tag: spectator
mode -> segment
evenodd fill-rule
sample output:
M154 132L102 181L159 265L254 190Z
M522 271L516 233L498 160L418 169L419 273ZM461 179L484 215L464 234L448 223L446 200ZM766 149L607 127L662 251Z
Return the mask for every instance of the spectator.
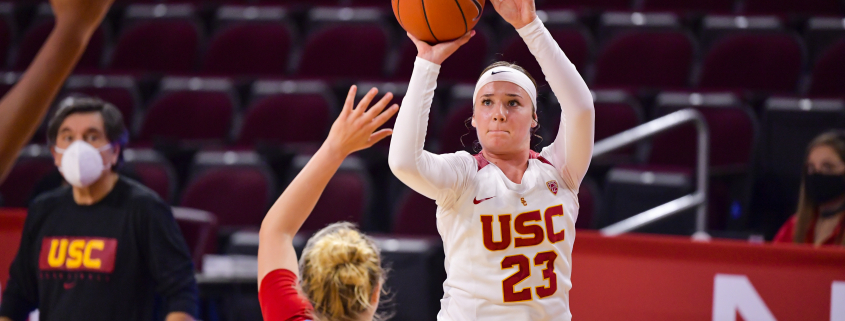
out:
M802 184L799 194L799 203L796 214L785 223L775 237L774 242L788 242L812 244L816 246L825 245L845 245L845 239L843 231L843 217L845 217L845 131L836 130L825 133L815 138L807 148L806 164L803 174Z
M70 186L64 186L39 196L30 204L17 254L10 268L10 277L0 304L0 321L23 321L33 309L40 309L40 320L125 320L148 321L153 319L154 294L158 293L165 301L164 309L167 314L167 321L193 320L197 313L198 295L191 256L170 209L156 194L139 183L115 173L128 134L118 108L95 98L70 98L65 100L48 124L48 142L58 168Z

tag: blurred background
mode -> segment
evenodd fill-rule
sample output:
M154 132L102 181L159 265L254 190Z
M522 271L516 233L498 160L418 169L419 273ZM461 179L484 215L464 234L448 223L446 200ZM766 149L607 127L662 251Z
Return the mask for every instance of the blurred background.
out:
M388 0L136 1L118 0L97 32L60 98L74 94L97 96L119 107L132 134L121 172L147 185L178 209L176 213L200 271L204 255L255 255L258 227L267 209L325 138L350 85L393 92L397 103L404 97L416 52L394 17ZM538 15L592 89L596 106L596 142L678 110L692 107L702 114L710 131L707 177L696 176L696 130L691 123L594 159L579 195L581 207L577 227L584 230L601 228L695 191L699 179L707 180L707 233L722 238L768 240L795 210L806 146L813 137L830 128L845 128L845 0L537 0ZM435 203L408 189L392 175L387 164L388 140L345 161L303 228L302 243L310 232L338 219L357 222L365 232L380 236L398 275L392 281L416 289L416 293L397 291L397 302L420 302L419 313L406 304L397 319L410 319L439 308L442 255L434 219ZM488 3L472 40L443 64L429 122L426 149L432 152L478 151L474 131L467 127L475 81L484 67L499 59L524 66L540 84L538 97L541 140L531 143L536 151L550 144L559 127L560 109L532 55L511 26L502 20ZM6 92L18 79L54 26L50 5L38 1L0 2L0 95ZM45 123L0 189L0 206L20 208L61 178L45 145ZM211 320L248 320L260 317L253 281L243 280L245 295L232 294L231 283L203 280L204 318ZM694 209L638 231L689 236L695 229ZM214 266L249 264L225 257L207 256Z

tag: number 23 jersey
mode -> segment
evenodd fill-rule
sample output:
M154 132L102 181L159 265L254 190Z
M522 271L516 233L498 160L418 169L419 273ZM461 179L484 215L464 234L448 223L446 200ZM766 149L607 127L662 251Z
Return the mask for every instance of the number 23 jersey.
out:
M438 320L571 320L568 293L571 287L571 256L575 235L575 223L578 211L577 190L566 171L557 170L544 156L552 150L547 147L539 154L531 150L527 168L520 184L513 183L496 165L488 162L481 154L472 156L464 152L449 155L464 166L467 176L461 189L437 199L437 228L443 240L446 258L445 263L447 274Z

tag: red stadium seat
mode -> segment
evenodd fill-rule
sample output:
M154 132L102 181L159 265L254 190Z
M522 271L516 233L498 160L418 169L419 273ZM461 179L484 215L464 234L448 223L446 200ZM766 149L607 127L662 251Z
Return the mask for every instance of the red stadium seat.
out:
M217 219L214 214L209 212L190 208L175 207L171 210L190 251L195 270L202 271L203 256L206 254L214 254L217 250Z
M317 81L258 81L253 86L253 97L251 105L247 108L237 141L237 145L254 145L258 143L281 144L312 144L319 145L323 140L328 132L336 108L331 100L330 88L324 83Z
M634 1L628 0L547 0L538 5L538 9L557 9L566 8L583 9L585 8L603 10L630 10Z
M309 78L313 77L378 78L383 75L384 63L390 43L388 30L382 23L382 11L372 8L335 8L319 7L312 9L309 13L309 20L313 30L309 32L297 64L296 76Z
M454 81L455 82L475 82L480 75L484 67L491 62L489 58L488 49L490 46L490 41L485 31L485 27L477 25L475 29L477 33L465 44L442 64L438 79ZM394 69L393 78L399 80L406 81L410 79L417 53L416 46L405 36L400 49L400 55L398 63Z
M112 104L121 111L126 127L131 129L134 124L134 117L140 106L140 95L138 87L133 77L129 76L93 75L75 75L69 77L65 84L65 91L71 94L76 93L80 93L88 96L97 97Z
M174 200L177 186L177 178L175 170L168 160L152 149L125 149L123 153L125 163L122 169L127 171L139 179L140 182L157 193L165 202L170 203Z
M13 68L16 70L25 70L33 60L53 29L54 25L53 17L49 16L40 19L35 22L22 37L18 45L17 53ZM106 41L105 23L99 27L92 36L85 51L77 64L77 70L92 70L100 68L104 48Z
M12 45L12 40L15 35L15 30L13 22L14 20L12 15L14 8L11 3L0 3L0 62L2 62L1 66L5 67L9 52Z
M565 53L567 57L576 67L583 76L591 52L592 44L592 39L587 31L578 27L557 27L551 26L549 30L552 36ZM503 45L500 51L501 55L496 55L495 59L515 63L526 69L538 83L539 86L546 83L545 77L536 59L525 44L521 37L515 36L503 42Z
M217 21L220 26L210 41L202 63L202 71L217 74L254 75L280 75L287 72L289 54L293 45L292 33L284 22L286 18L286 11L280 7L257 7L235 6L223 6L217 10Z
M767 0L745 0L743 3L743 8L742 12L748 14L780 14L785 15L789 14L812 15L841 15L843 12L843 5L841 1L835 0L779 0L775 1Z
M471 126L468 120L473 114L473 109L471 101L467 98L466 102L452 108L450 112L446 116L439 140L440 144L440 153L451 153L464 150L468 152L474 154L480 151L480 146L475 146L478 140L475 128Z
M56 171L56 166L53 158L47 146L31 145L23 149L10 173L0 187L0 194L3 200L3 206L8 207L27 207L36 184L49 173Z
M156 140L173 141L222 141L227 140L236 108L232 82L223 78L193 78L171 77L162 79L161 92L146 111L138 135L138 141L142 143L149 143Z
M609 41L599 53L596 63L596 70L593 83L598 86L631 87L666 87L675 88L688 86L694 55L694 47L691 36L682 31L635 31L620 34Z
M681 12L685 11L696 12L719 13L728 13L733 12L736 0L686 0L682 1L674 0L645 0L641 8L646 11L668 11Z
M739 88L755 91L765 91L779 93L792 93L796 91L804 59L802 46L793 35L782 33L768 33L766 34L738 34L726 36L714 44L704 57L698 87L705 89L728 89Z
M820 56L813 69L811 85L808 93L813 96L826 96L845 97L845 38L842 38L840 41L832 46Z
M393 224L392 233L402 235L429 236L439 236L436 224L436 214L437 206L435 201L409 189L401 199L393 219Z
M340 221L346 221L359 224L365 220L364 216L368 209L371 195L371 181L360 159L352 157L348 157L328 183L311 214L301 227L300 231L315 231L321 229L329 224ZM310 156L299 155L294 160L289 177L294 177L304 166L310 158Z
M811 62L816 62L820 57L829 47L845 38L845 25L840 17L812 17L807 22L806 28L803 35L808 51Z
M193 7L189 5L144 5L136 4L127 7L125 17L126 23L121 34L116 43L109 67L115 70L137 72L162 72L175 73L192 71L195 66L200 40L199 28L193 19Z
M256 153L248 152L227 152L201 152L197 154L191 167L191 176L181 197L180 205L212 212L217 216L221 227L234 228L248 227L255 228L259 226L271 203L277 195L274 178L267 166Z
M644 118L644 113L635 97L622 90L598 90L593 92L594 98L595 122L595 129L594 138L596 142L637 126L641 124ZM559 130L561 113L560 105L555 96L552 95L551 103L539 120L550 128L548 144L552 141ZM635 155L636 147L629 147L610 154L615 156L611 160L604 156L600 162L607 161L614 162L624 160L628 160Z

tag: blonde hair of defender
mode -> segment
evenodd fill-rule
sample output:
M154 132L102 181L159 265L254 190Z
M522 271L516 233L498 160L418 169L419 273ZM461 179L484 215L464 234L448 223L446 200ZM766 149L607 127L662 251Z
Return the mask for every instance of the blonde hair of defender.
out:
M384 282L386 273L381 266L380 251L371 239L356 229L352 223L341 222L332 224L321 230L309 239L300 257L301 285L304 293L314 307L316 316L323 320L340 321L356 321L360 315L372 307L371 298ZM376 315L373 320L382 320L388 316Z

